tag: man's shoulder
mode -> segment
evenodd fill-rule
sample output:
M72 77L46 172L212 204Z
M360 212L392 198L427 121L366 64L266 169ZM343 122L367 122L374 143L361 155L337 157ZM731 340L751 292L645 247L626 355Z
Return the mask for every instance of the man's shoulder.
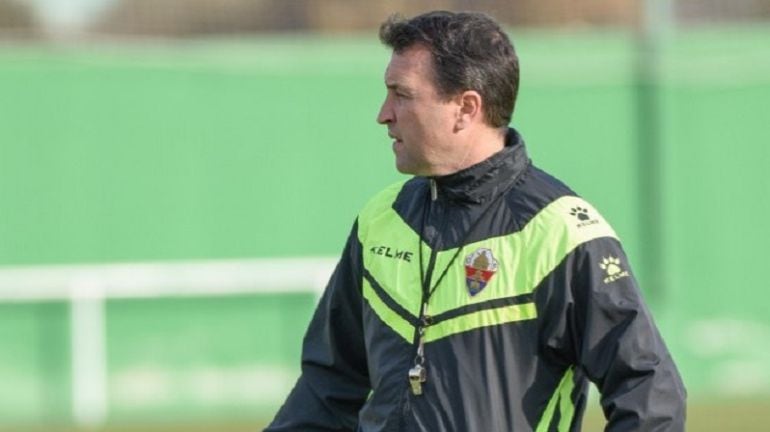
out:
M530 165L515 183L513 187L508 190L504 199L506 205L514 219L514 225L520 228L524 227L538 215L556 201L564 197L577 196L574 191L561 181L534 165Z
M550 201L559 197L567 195L577 195L575 191L562 181L553 175L534 165L531 165L523 177L517 189L519 193L525 193L535 196L539 196L546 201Z
M414 177L409 179L397 181L384 188L370 198L363 207L359 214L359 222L362 220L368 220L372 216L381 214L392 209L394 203L402 193L415 190L420 187L422 179Z
M393 202L407 183L411 182L411 178L407 180L401 180L393 183L382 189L371 197L362 208L362 213L370 209L382 209L391 206Z
M419 178L410 178L412 179L403 180L396 182L386 187L371 197L358 214L357 222L359 238L365 239L374 227L381 227L384 223L392 228L399 226L393 223L402 219L394 209L394 203L405 193L410 192L415 192L421 182Z
M512 189L507 198L508 206L517 217L517 225L522 229L530 224L530 229L536 227L543 227L554 235L560 232L564 235L578 239L586 240L599 236L617 237L609 224L592 204L579 195L563 182L554 176L539 168L532 166L516 187Z

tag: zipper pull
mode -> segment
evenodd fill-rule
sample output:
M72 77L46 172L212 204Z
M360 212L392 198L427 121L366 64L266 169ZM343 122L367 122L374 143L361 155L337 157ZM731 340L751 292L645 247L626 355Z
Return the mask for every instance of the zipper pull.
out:
M437 198L437 185L435 179L431 178L430 181L430 185L431 201L435 201Z
M420 363L424 363L424 338L425 328L421 327L419 331L420 336L419 337L417 351L416 362Z

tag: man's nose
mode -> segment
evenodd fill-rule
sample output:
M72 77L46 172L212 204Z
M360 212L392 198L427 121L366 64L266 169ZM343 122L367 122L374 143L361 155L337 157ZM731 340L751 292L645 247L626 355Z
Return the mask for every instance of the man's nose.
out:
M387 100L382 104L380 111L377 116L376 121L380 124L384 124L382 125L388 124L393 122L394 118L390 105Z

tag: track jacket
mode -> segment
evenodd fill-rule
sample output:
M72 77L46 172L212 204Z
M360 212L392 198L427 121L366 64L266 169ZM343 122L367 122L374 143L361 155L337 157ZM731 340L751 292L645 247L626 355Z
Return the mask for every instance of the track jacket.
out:
M588 380L595 383L601 394L601 403L608 422L607 431L684 431L686 389L643 300L617 236L597 210L556 179L531 165L519 134L511 128L504 149L483 162L453 174L432 179L417 177L387 188L371 200L359 214L341 258L322 297L304 339L301 377L267 431L476 432L579 431L585 406ZM418 386L423 394L414 394L407 373L419 363L425 369L425 380Z

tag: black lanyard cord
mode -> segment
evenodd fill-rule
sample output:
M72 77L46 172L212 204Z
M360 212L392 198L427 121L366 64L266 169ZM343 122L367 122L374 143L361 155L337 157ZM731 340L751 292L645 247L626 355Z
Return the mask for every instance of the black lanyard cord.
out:
M502 191L492 200L485 210L483 210L479 216L468 229L460 242L460 245L436 281L432 288L430 288L430 282L427 278L423 266L422 235L424 234L429 206L427 205L423 214L421 230L418 247L418 251L422 289L425 295L424 302L427 303L445 276L452 265L460 254L467 240L480 224L484 217L491 208L498 203L505 194L506 191ZM430 196L427 197L430 201Z

